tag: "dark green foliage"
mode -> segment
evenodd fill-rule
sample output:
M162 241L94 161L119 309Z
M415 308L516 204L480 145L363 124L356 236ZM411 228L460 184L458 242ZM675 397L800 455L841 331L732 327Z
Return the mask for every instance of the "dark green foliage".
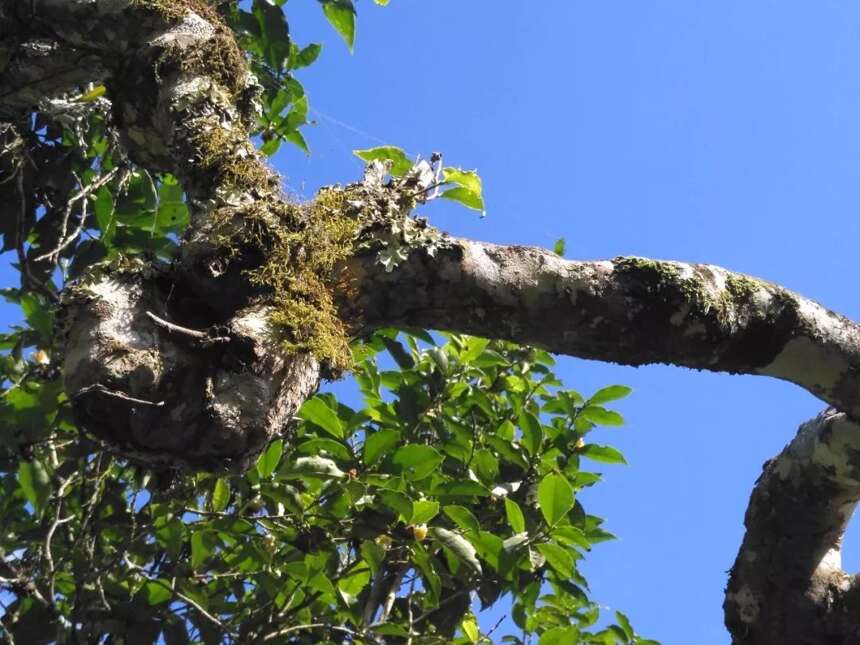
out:
M597 630L598 606L589 600L577 563L594 544L611 537L576 499L577 492L601 479L581 466L582 456L606 456L587 440L595 424L584 417L584 410L606 410L561 387L552 371L553 359L542 350L454 335L442 346L420 344L415 335L384 331L356 347L356 372L365 407L353 410L326 393L309 400L302 409L294 440L273 442L253 469L241 476L143 472L96 449L70 422L61 388L35 361L20 361L3 375L16 381L5 390L0 407L5 449L0 485L5 492L0 505L9 605L4 623L13 634L34 643L59 637L74 623L90 634L161 633L167 642L244 640L292 630L274 642L337 642L354 631L365 642L402 642L411 631L423 642L480 641L471 593L482 607L513 600L512 617L520 629L544 642L641 643L621 618L611 627ZM598 402L627 392L615 386L591 397ZM397 361L398 369L383 369L379 351L386 351Z
M588 400L557 382L551 356L537 349L453 334L440 346L425 330L381 331L355 347L355 378L363 399L357 410L324 393L304 404L289 440L276 439L247 474L221 477L210 474L145 471L106 452L74 424L59 375L61 340L55 335L55 295L98 262L137 256L149 261L169 261L189 217L177 180L132 165L115 144L97 89L87 89L80 100L92 106L70 122L36 113L30 131L0 133L27 153L0 158L8 180L0 184L0 195L19 215L1 220L4 249L17 250L22 287L2 290L7 301L20 307L23 323L0 335L0 602L4 608L0 626L19 643L69 642L74 632L81 641L139 643L241 642L304 643L469 643L499 641L502 632L482 635L474 611L491 606L507 606L519 632L501 640L516 643L643 643L622 613L602 623L577 565L594 544L612 537L577 499L578 492L601 479L580 461L622 462L620 452L589 442L595 425L620 426L621 415L602 406L629 393L622 385L603 388ZM258 132L269 155L285 140L308 149L299 128L307 122L308 99L292 72L315 62L321 47L294 45L279 3L256 0L245 10L232 2L219 5L265 89ZM474 173L446 167L443 179L461 192L446 195L483 211L480 181ZM325 0L322 10L351 48L354 41L354 8L350 0ZM81 232L49 260L37 260L79 227Z

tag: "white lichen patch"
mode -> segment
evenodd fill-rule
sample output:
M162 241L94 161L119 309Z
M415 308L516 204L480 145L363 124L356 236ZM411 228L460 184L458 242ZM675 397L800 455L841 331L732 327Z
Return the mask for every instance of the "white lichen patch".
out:
M841 551L836 548L831 548L824 554L815 571L815 576L827 575L836 572L842 572L842 564Z
M510 287L502 278L502 270L497 261L489 255L485 246L477 242L464 247L465 256L462 261L467 274L474 279L478 287L484 292L492 295L498 299L499 304L514 306L518 305L518 298L511 292Z
M162 34L153 40L153 44L159 46L166 46L172 43L180 42L187 45L196 41L201 42L215 36L216 32L214 26L192 11L188 10L179 22L171 26L170 30Z
M760 610L760 604L757 597L748 585L744 585L735 593L731 593L727 594L727 601L734 603L737 608L737 612L741 620L746 623L754 623L758 618Z
M812 461L816 464L826 469L832 469L830 477L835 481L848 486L855 486L860 485L860 471L857 467L857 457L860 452L860 426L850 421L844 416L833 418L830 424L830 429L815 444Z
M849 369L850 365L844 356L835 352L828 352L825 347L805 336L799 336L788 341L782 350L770 364L757 370L759 374L771 376L792 381L805 387L813 392L822 393L831 392L845 371Z
M100 336L133 348L144 349L151 347L153 339L150 334L144 334L139 327L134 325L135 316L140 313L136 308L141 294L140 286L111 278L107 278L86 285L86 291L98 301L95 310L102 310L98 332Z

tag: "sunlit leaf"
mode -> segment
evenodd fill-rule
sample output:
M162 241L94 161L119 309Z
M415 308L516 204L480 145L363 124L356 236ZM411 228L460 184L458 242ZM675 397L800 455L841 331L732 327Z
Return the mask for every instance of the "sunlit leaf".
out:
M542 479L538 488L538 502L546 523L550 526L554 526L570 511L574 503L574 491L566 478L559 474L551 473Z

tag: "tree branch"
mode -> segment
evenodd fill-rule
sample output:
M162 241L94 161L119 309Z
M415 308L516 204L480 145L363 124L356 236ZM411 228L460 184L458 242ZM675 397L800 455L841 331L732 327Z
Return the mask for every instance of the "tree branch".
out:
M713 371L765 375L793 382L830 404L860 420L860 326L803 297L771 283L714 266L626 257L605 261L568 261L547 250L520 246L501 246L453 238L448 248L431 256L419 249L392 272L386 272L371 254L352 260L341 303L346 315L363 326L412 326L455 331L537 345L556 353L628 365L663 363Z
M852 642L829 637L857 634L860 627L860 591L856 576L847 575L841 568L842 538L860 496L860 427L844 414L831 409L802 425L796 437L778 457L766 463L751 497L745 520L747 531L731 574L725 601L726 624L736 644L780 643L786 645L832 642Z

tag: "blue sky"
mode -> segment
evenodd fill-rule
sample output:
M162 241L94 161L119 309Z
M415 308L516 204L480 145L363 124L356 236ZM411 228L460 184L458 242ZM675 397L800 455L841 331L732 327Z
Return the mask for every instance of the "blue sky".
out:
M289 191L309 198L320 185L358 179L362 165L350 151L390 142L422 156L442 150L448 163L478 169L484 180L487 218L450 205L434 204L422 209L434 224L456 235L496 242L547 246L566 236L568 257L591 260L626 254L713 263L778 282L854 319L860 319L860 300L855 292L855 245L860 233L860 73L860 4L821 0L817 2L645 0L624 2L447 0L392 0L387 9L359 1L358 36L353 56L328 27L313 0L293 0L286 5L296 40L323 42L322 58L302 74L317 124L305 131L313 154L284 149L274 157ZM824 405L790 384L754 377L733 377L659 366L635 369L564 358L558 368L566 384L587 393L612 382L634 386L635 394L619 406L629 422L625 428L601 431L600 441L622 448L631 465L607 469L606 481L582 497L589 511L605 518L620 540L598 546L582 567L600 604L627 612L639 632L670 645L728 643L721 611L726 574L740 545L746 501L763 462L779 452L801 422L815 415ZM846 569L860 564L860 539L848 534ZM0 267L0 284L15 279L7 267Z

